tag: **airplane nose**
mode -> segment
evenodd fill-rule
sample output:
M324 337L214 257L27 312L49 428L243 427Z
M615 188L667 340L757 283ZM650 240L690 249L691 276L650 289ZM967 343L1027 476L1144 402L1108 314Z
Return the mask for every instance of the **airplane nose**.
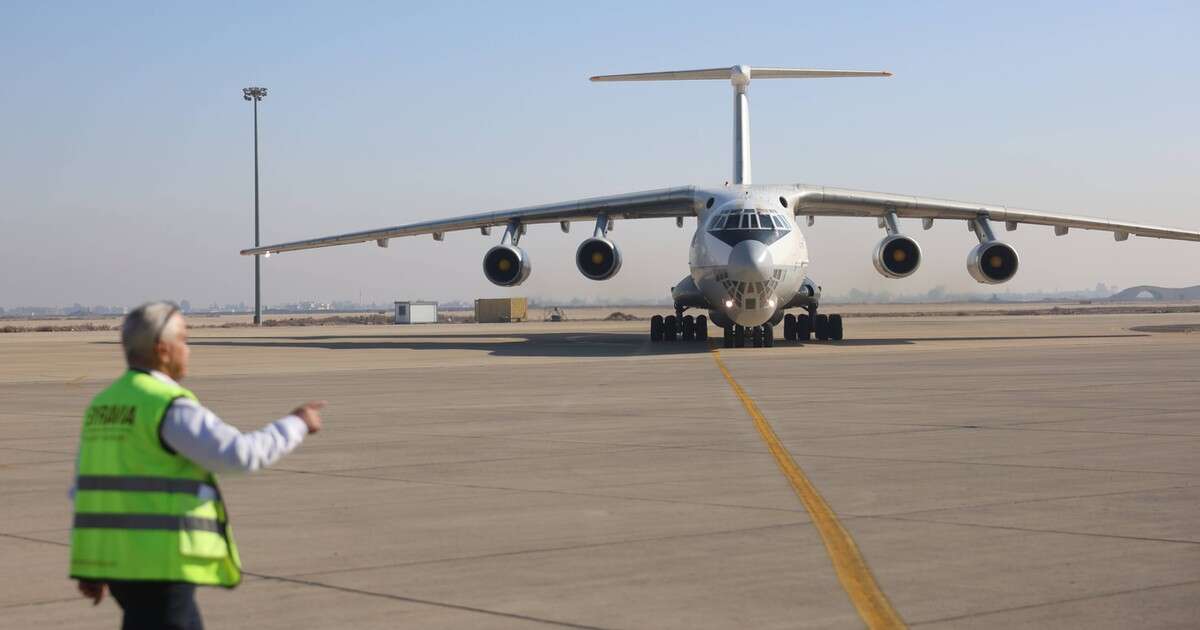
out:
M728 265L729 274L732 279L745 282L762 282L771 277L774 269L773 258L769 250L763 243L753 240L744 240L735 245L730 255Z

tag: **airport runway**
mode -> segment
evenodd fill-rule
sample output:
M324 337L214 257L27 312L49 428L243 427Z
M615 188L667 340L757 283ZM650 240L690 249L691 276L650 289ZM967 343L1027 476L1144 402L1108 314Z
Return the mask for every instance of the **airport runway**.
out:
M244 429L256 428L308 398L328 398L327 428L273 470L223 482L249 577L237 590L204 589L200 603L210 628L855 628L892 610L911 627L1200 628L1200 333L1141 333L1132 327L1200 323L1200 314L847 319L847 342L711 351L705 344L650 345L643 322L200 330L193 332L193 376L186 382L208 406ZM92 609L67 579L68 498L80 413L89 398L122 369L115 332L0 334L0 628L113 628L119 621L113 602Z

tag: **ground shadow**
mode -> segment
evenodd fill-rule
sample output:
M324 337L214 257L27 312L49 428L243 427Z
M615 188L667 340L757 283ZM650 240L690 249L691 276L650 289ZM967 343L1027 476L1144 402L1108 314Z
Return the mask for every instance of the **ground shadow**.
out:
M1169 324L1167 325L1156 325L1138 326L1130 328L1130 330L1149 333L1189 333L1200 332L1200 324Z
M978 336L928 337L910 337L899 339L849 339L838 342L806 342L810 343L830 343L849 346L862 345L888 345L888 341L908 344L917 343L963 341L1005 341L1030 340L1100 339L1123 338L1149 337L1149 334L1130 333L1114 333L1110 334L1045 335L1012 335Z
M440 332L423 335L407 333L403 335L355 335L229 336L192 338L189 343L194 346L245 348L289 348L341 350L396 349L419 350L475 350L506 357L618 357L693 354L707 352L712 346L721 347L721 338L710 338L709 342L683 341L652 343L644 333L596 332L494 333L454 333ZM1128 338L1150 336L1144 333L1044 335L922 337L850 339L836 342L815 341L793 342L776 339L777 347L804 347L813 345L859 347L904 345L945 342ZM96 344L116 344L112 341L97 341Z
M402 349L407 350L472 350L486 352L492 356L515 357L615 357L694 354L709 352L709 343L696 341L667 343L651 343L648 334L634 333L593 333L571 332L529 333L448 333L414 334L407 332L402 335L379 334L375 335L248 336L194 337L188 341L193 346L247 348L292 348L338 350Z

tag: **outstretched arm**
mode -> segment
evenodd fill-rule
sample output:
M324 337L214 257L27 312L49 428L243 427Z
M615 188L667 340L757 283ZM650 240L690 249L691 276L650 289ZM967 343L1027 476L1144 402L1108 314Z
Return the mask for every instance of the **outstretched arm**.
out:
M223 421L214 413L193 400L182 398L175 401L168 410L159 429L164 445L213 473L248 473L270 466L299 446L306 435L320 428L319 410L324 403L308 403L287 416L271 423L257 431L244 433Z

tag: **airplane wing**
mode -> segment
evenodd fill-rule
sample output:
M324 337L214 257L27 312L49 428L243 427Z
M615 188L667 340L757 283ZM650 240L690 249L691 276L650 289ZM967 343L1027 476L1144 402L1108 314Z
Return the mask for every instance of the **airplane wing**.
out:
M290 242L262 246L240 251L242 255L268 255L284 252L374 241L383 248L391 238L430 234L440 241L446 232L474 229L480 229L486 233L493 226L523 225L559 222L565 225L571 221L591 220L602 214L611 219L667 218L697 216L695 187L688 186L631 193L482 213Z
M1117 241L1126 240L1130 235L1173 240L1200 241L1200 231L1178 229L1066 214L1050 213L996 205L806 185L799 184L782 195L788 199L788 205L796 215L819 216L882 217L893 211L900 218L920 218L926 220L926 230L934 219L948 219L970 221L983 217L1004 225L1009 232L1022 223L1055 227L1055 234L1062 235L1072 228L1112 232Z

